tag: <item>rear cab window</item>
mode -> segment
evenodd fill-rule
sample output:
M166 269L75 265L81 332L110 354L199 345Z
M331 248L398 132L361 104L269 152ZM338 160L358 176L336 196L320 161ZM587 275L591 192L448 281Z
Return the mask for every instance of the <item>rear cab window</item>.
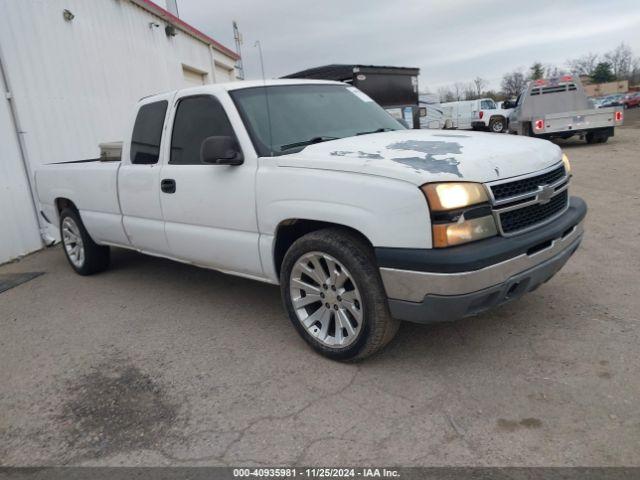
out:
M481 103L481 109L485 110L489 110L496 109L496 105L494 101L489 99L487 100L482 100Z
M131 164L156 164L159 158L162 133L168 102L165 100L146 104L140 107L137 114L132 134L130 153Z

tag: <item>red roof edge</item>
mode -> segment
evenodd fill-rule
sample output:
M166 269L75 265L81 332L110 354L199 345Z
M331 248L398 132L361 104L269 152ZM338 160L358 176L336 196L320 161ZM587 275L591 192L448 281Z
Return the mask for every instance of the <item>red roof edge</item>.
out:
M202 41L214 47L215 49L236 60L241 59L238 54L192 26L150 0L131 0L141 7L157 15L177 27L186 31Z

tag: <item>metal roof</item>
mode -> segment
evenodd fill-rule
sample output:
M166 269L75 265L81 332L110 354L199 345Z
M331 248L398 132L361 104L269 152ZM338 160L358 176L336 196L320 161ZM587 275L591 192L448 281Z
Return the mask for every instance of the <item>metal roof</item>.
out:
M177 28L210 45L215 49L237 61L240 57L238 54L192 26L150 0L130 0L140 7L156 15Z
M350 64L331 64L329 65L321 66L308 69L286 75L280 78L312 78L333 80L342 81L351 79L355 73L371 73L396 74L418 76L420 71L419 68L405 67L385 66Z

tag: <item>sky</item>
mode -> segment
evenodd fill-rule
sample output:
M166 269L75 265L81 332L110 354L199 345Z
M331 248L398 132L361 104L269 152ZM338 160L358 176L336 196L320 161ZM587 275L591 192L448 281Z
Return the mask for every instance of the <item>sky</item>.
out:
M469 82L478 76L486 80L490 88L498 88L503 74L519 68L526 69L535 61L565 67L567 59L578 57L589 52L604 53L623 42L632 48L636 56L640 56L640 0L531 0L527 1L463 0L430 1L425 0L177 0L180 17L230 48L235 49L231 21L237 20L243 37L242 54L246 79L262 78L258 50L254 43L259 40L263 50L265 77L274 78L308 68L333 63L387 65L420 68L419 86L421 91L435 91L440 87L459 82Z

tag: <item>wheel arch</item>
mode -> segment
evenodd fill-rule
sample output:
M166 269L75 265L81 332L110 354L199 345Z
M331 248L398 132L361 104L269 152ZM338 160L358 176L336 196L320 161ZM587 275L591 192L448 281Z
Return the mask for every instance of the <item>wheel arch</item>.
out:
M290 218L280 222L277 226L274 237L273 246L272 259L274 268L277 275L279 277L283 260L288 250L295 241L305 235L311 232L327 228L333 228L340 229L355 235L373 249L373 244L367 236L359 230L349 226L333 222L300 218Z
M80 216L80 212L74 201L67 197L60 196L55 198L53 202L55 214L56 216L55 220L56 220L55 224L59 224L61 214L63 210L68 208L74 210Z
M79 211L77 207L73 201L67 198L63 197L59 197L54 200L54 201L58 214L59 214L66 208L70 208L76 210L74 211Z

